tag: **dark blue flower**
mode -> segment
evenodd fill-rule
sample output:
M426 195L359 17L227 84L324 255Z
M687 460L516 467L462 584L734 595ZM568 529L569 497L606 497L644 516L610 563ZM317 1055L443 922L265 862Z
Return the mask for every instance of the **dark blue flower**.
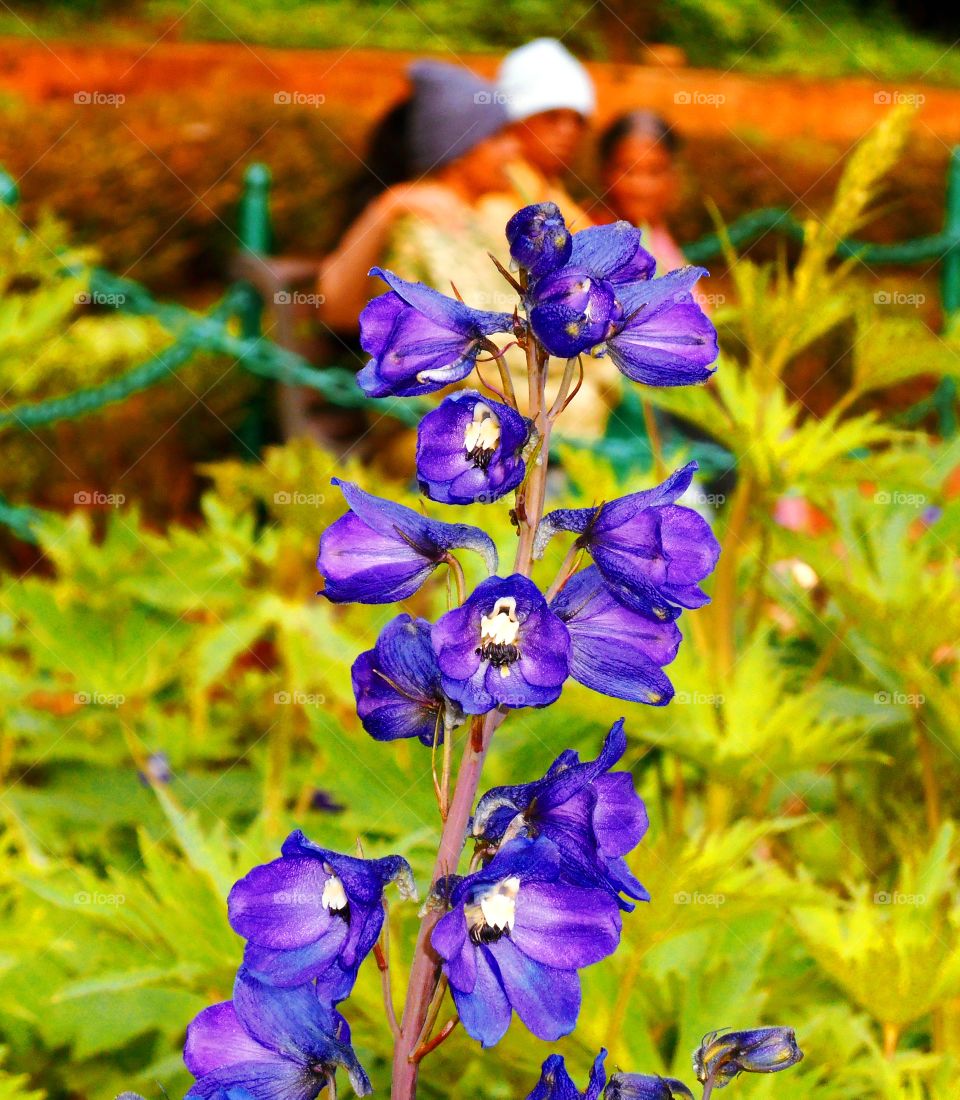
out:
M472 824L472 836L485 847L507 844L515 837L546 837L554 843L563 856L562 872L573 880L606 890L624 910L631 911L635 906L619 898L620 892L636 900L649 900L649 894L631 873L623 857L635 848L648 830L648 816L644 803L636 793L630 772L611 770L626 752L626 738L622 718L610 729L599 757L593 761L581 762L577 753L568 749L557 758L543 778L526 784L493 788L479 800Z
M656 263L653 256L643 248L641 231L626 221L620 221L613 224L586 228L576 233L573 238L570 260L570 264L587 270L594 278L607 280L617 290L624 286L653 279Z
M388 883L396 881L403 896L416 895L409 864L399 856L365 860L318 847L297 829L282 844L282 858L254 868L233 886L228 899L228 913L232 928L247 941L243 963L254 975L276 985L290 987L316 978L333 1003L349 996L360 964L376 943L384 921L383 892Z
M485 1047L495 1045L506 1033L514 1010L531 1032L538 1037L551 1042L573 1030L579 1012L581 996L579 970L610 955L618 946L621 924L619 910L607 892L568 884L561 879L561 853L551 841L543 837L533 841L520 838L503 847L485 868L455 883L450 898L452 910L440 919L432 934L432 945L440 956L461 1021L468 1033Z
M525 475L525 464L520 455L530 433L529 421L507 405L486 398L476 391L463 391L450 396L422 419L418 429L416 467L421 490L431 499L446 504L469 504L496 500L518 487Z
M383 279L391 289L370 301L359 316L361 346L372 358L357 376L358 384L370 397L413 396L433 392L467 377L473 369L479 352L485 348L497 351L487 338L493 333L513 331L513 318L510 314L476 310L421 283L409 282L375 266L369 273Z
M488 535L473 526L431 520L410 508L365 492L354 484L334 478L331 483L339 486L350 508L348 512L325 530L321 538L317 565L326 582L322 594L332 602L387 603L403 600L416 592L432 572L454 548L471 549L482 556L489 572L495 572L497 565L496 548Z
M588 550L617 599L646 616L661 621L677 619L681 608L698 608L710 601L698 584L712 572L721 550L706 520L693 510L674 503L687 489L698 464L691 462L655 488L626 496L593 508L558 510L544 516L537 533L535 552L540 557L548 541L559 531L576 531L578 544Z
M428 747L442 743L446 729L461 718L443 694L436 657L431 642L431 626L427 621L400 614L383 629L373 649L360 654L352 666L352 680L358 714L365 730L376 740L385 741L415 737Z
M530 279L536 279L566 264L571 254L572 239L561 212L554 202L545 202L527 206L511 217L506 226L506 236L510 249L511 258L519 268L526 270Z
M366 1096L373 1090L351 1047L348 1028L340 1014L321 1001L312 985L283 990L263 983L241 968L237 975L232 1001L222 1002L203 1010L188 1027L183 1057L187 1067L197 1080L187 1094L188 1100L250 1097L254 1100L313 1100L328 1084L328 1076L341 1067L345 1070L357 1095Z
M513 708L528 706L545 707L557 699L569 672L571 645L567 629L547 605L542 593L530 579L518 574L505 578L491 577L479 584L462 606L444 614L432 628L432 641L439 665L444 692L468 714L482 714L498 706Z
M693 1093L680 1080L652 1075L626 1074L617 1073L611 1077L605 1092L605 1100L694 1100Z
M530 323L537 338L549 353L568 360L605 342L623 316L614 288L607 280L595 277L583 268L568 265L538 280L527 297Z
M589 1082L585 1094L579 1091L567 1072L563 1057L555 1054L548 1057L543 1063L540 1080L525 1100L598 1100L604 1088L606 1077L603 1065L607 1054L606 1049L601 1049L591 1069Z
M793 1028L779 1027L765 1027L741 1031L714 1032L705 1036L692 1061L699 1082L704 1083L709 1079L718 1087L723 1087L743 1072L770 1073L790 1068L802 1060L803 1054L798 1045Z
M572 647L570 675L583 685L605 695L658 706L666 705L674 696L673 685L661 669L676 657L682 635L674 622L653 620L628 607L614 596L596 566L590 566L574 575L551 602L551 609L566 624Z

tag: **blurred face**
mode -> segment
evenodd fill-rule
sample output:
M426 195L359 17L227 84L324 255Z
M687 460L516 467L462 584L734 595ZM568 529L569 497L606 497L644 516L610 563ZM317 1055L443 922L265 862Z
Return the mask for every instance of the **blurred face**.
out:
M523 157L544 175L550 177L562 174L573 164L587 130L586 120L576 111L569 109L558 109L543 112L514 123L511 128L519 141Z
M454 178L458 189L471 198L478 198L488 193L509 189L509 182L505 173L505 166L519 155L519 146L516 139L508 129L481 141L472 149L455 160L447 170Z
M663 144L648 136L626 136L617 146L609 162L604 166L603 179L607 203L617 216L634 224L659 222L669 213L674 204L678 187L678 181L673 158Z

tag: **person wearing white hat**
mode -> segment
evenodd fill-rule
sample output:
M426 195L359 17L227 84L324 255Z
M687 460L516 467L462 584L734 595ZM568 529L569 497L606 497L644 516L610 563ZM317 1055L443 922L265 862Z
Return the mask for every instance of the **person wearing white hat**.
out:
M526 201L554 200L572 210L573 204L563 186L563 177L569 170L583 141L596 103L593 83L584 66L555 38L539 38L509 53L502 62L496 81L496 93L504 106L513 132L520 141L526 166L533 172L516 172L519 196Z

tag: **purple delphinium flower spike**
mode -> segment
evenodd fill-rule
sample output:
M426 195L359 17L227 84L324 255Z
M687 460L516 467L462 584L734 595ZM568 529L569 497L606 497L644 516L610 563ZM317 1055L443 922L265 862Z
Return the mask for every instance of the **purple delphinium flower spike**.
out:
M232 1001L222 1002L203 1010L188 1027L184 1058L187 1068L197 1079L187 1094L188 1100L226 1096L232 1099L248 1094L258 1100L276 1097L285 1100L312 1100L327 1086L327 1076L339 1067L345 1069L357 1096L366 1096L373 1090L349 1043L349 1032L341 1015L319 999L312 985L283 990L263 983L241 968L237 975Z
M703 383L712 375L716 368L712 366L719 353L716 329L692 295L692 290L697 281L709 273L702 267L686 267L647 282L638 282L618 289L623 318L614 322L612 331L606 341L606 349L617 368L633 381L656 387L668 387Z
M479 352L485 347L496 349L487 338L494 333L513 331L513 318L510 314L476 310L421 283L409 282L375 266L369 274L383 279L391 289L369 302L360 315L360 342L371 359L357 375L358 384L370 397L414 396L433 392L467 377L473 369Z
M605 1092L605 1100L694 1100L693 1094L687 1086L677 1079L652 1075L626 1074L617 1073L611 1076Z
M397 882L402 896L416 896L410 865L399 856L365 860L321 848L296 829L282 844L281 858L256 867L234 885L227 900L231 928L247 940L243 963L250 972L274 985L291 987L317 978L333 1003L349 996L360 964L377 941L384 921L383 892L388 883Z
M442 743L446 729L462 720L457 708L443 694L437 662L431 641L431 626L427 621L400 614L383 629L373 649L360 653L352 667L352 684L357 703L357 713L365 730L376 740L385 741L416 737L427 747Z
M479 584L462 606L444 614L432 628L432 642L436 653L444 692L468 714L483 714L497 706L514 708L528 706L543 707L557 700L569 672L571 645L566 627L549 608L540 590L526 577L518 574L505 578L491 577Z
M618 945L621 923L618 907L606 891L567 884L562 880L560 851L544 837L531 841L520 838L503 847L484 869L456 882L450 896L451 911L441 918L432 934L432 945L441 957L458 1012L466 1031L486 1048L495 1045L507 1031L514 1010L534 1036L551 1042L574 1029L581 1001L579 970L610 955Z
M524 207L508 220L505 231L512 259L519 268L526 270L530 279L536 279L555 270L568 262L572 247L572 238L559 208L554 202L545 202Z
M591 1069L588 1085L584 1094L579 1091L567 1072L563 1057L555 1054L550 1056L543 1062L540 1080L525 1100L598 1100L606 1082L606 1076L603 1063L608 1052L602 1048Z
M334 478L332 484L339 486L351 510L325 530L321 536L317 567L325 579L324 596L332 602L389 603L406 599L415 592L452 549L465 548L480 554L490 572L495 572L497 565L496 549L490 537L475 527L432 520L407 507L365 492L354 484Z
M789 1068L801 1061L804 1055L798 1045L794 1029L785 1027L764 1027L741 1031L715 1032L706 1035L694 1055L693 1064L699 1082L704 1083L709 1079L718 1087L723 1087L743 1072L772 1073Z
M472 836L486 847L508 844L516 836L549 838L562 854L562 871L578 881L607 890L627 912L635 906L619 897L621 893L636 900L649 901L649 894L630 871L623 857L637 846L645 835L649 822L645 805L634 789L631 773L611 770L627 751L623 719L618 720L608 733L601 753L595 761L581 762L578 753L569 749L559 755L543 778L527 784L492 788L478 802L472 824Z
M570 673L575 680L601 694L656 706L666 705L674 697L673 685L661 669L676 657L682 636L674 621L655 621L628 607L613 595L595 565L575 574L551 602L551 608L566 625L571 639L572 650Z
M417 475L421 490L431 499L446 504L468 504L494 501L516 488L522 482L526 466L520 455L530 433L530 422L507 405L486 398L476 391L464 391L450 396L422 419L418 429L416 460Z
M698 608L710 601L698 584L712 572L721 551L707 521L694 510L674 503L687 489L698 464L691 462L653 489L635 493L592 508L556 510L543 517L536 536L535 555L541 556L549 540L559 531L577 532L577 544L587 549L616 597L642 614L661 622L678 618L681 608Z

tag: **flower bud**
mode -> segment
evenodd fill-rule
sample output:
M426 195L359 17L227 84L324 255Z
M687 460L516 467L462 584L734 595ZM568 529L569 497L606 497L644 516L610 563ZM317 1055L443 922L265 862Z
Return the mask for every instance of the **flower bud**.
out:
M793 1028L769 1027L742 1031L716 1032L706 1035L694 1055L693 1064L698 1080L704 1084L709 1078L720 1088L742 1072L769 1073L789 1068L803 1059Z
M536 279L556 270L568 261L572 247L572 239L558 206L551 201L521 208L507 223L506 235L513 261L521 268L526 270L531 279Z
M597 279L584 270L576 267L566 267L539 280L529 298L531 324L536 337L551 354L563 358L571 358L604 343L622 319L623 312L612 285L604 279Z
M605 1100L693 1100L693 1093L679 1080L652 1075L622 1074L617 1073L611 1077L604 1094Z

